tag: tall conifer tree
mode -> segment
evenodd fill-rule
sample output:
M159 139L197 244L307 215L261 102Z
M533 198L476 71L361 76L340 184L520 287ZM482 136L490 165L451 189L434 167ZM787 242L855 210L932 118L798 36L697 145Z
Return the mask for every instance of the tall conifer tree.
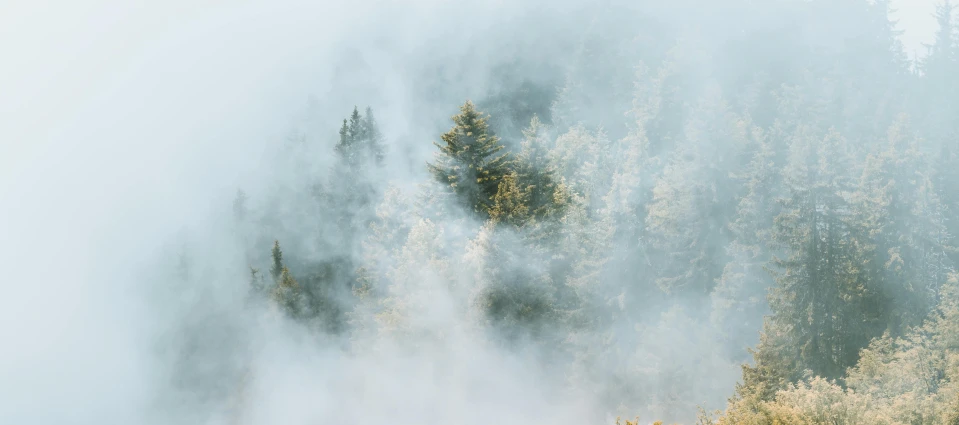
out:
M463 203L472 214L483 219L488 218L500 182L509 171L510 160L508 154L501 152L504 147L497 136L493 135L489 128L488 118L478 111L470 100L460 107L461 113L453 116L454 126L451 130L441 136L443 143L434 143L439 149L434 162L428 164L428 168L435 180L445 187L448 187L458 200Z

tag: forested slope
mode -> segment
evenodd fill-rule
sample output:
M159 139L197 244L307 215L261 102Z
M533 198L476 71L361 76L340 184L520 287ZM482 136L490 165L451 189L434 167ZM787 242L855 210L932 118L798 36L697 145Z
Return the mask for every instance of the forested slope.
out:
M449 131L415 142L432 148L414 184L395 181L387 164L398 148L369 107L343 111L344 117L313 117L340 124L339 134L321 135L332 140L332 167L313 173L308 149L287 146L283 165L300 177L258 198L239 191L234 206L233 225L250 270L248 305L298 324L319 345L337 346L347 354L441 352L453 358L473 344L524 357L546 377L557 398L580 400L594 418L618 416L720 424L959 424L959 282L956 271L959 224L959 43L949 2L938 8L938 38L918 63L906 59L885 1L781 1L768 7L769 23L734 36L722 24L701 25L694 35L660 31L653 18L630 9L642 26L619 25L613 12L593 19L563 65L561 79L526 80L504 72L502 89L450 108ZM239 378L220 395L238 399L237 416L242 424L245 380Z

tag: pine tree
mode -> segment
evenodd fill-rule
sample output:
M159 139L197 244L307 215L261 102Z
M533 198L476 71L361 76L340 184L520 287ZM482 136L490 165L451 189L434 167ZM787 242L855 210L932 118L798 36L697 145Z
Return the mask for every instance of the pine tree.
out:
M903 116L888 132L888 143L882 151L868 156L856 191L853 196L859 225L869 234L872 243L862 247L870 261L870 279L884 291L892 302L887 321L892 335L899 335L908 328L919 324L939 301L939 287L953 268L947 254L952 240L946 228L945 213L927 171L932 167L919 148L918 142L910 137L908 123Z
M646 223L651 245L656 248L657 282L660 288L668 293L688 293L706 294L712 289L718 270L710 251L709 199L713 199L711 183L700 177L698 163L693 161L694 155L676 154L670 162L652 190L652 198L647 207Z
M362 122L362 118L359 112L357 107L355 106L353 111L349 118L348 133L349 137L354 143L361 140L365 139L365 130Z
M385 152L382 135L379 129L371 108L367 107L364 115L360 114L356 106L348 118L343 120L339 133L339 140L335 149L341 160L348 170L354 174L350 178L356 178L357 174L361 174L368 171L372 165L382 166Z
M492 223L488 223L470 244L467 255L477 267L477 283L472 292L471 305L477 309L482 321L490 325L509 340L523 335L544 336L543 332L549 325L556 325L556 313L553 299L555 290L543 264L535 260L535 256L529 255L523 243L512 232L496 232Z
M689 115L684 138L668 157L666 165L652 189L651 198L647 204L646 222L648 239L658 258L657 284L668 293L685 293L699 297L707 295L712 290L725 262L722 241L728 238L726 224L735 214L735 191L730 189L734 185L729 176L739 147L734 137L735 121L730 119L725 103L717 91L712 90Z
M344 119L341 127L339 131L339 140L335 148L336 153L340 156L341 160L347 164L353 165L356 162L353 150L354 139L350 132L348 120Z
M301 288L298 283L293 277L288 268L282 267L279 277L274 285L270 295L273 301L288 314L292 317L296 317L302 310Z
M588 214L592 214L598 209L604 206L604 196L609 193L616 165L614 145L602 130L592 132L578 125L558 137L549 154L549 162L552 168L569 192L582 198L586 203L585 207Z
M959 152L959 143L956 138L959 134L959 126L956 122L955 117L959 110L955 100L959 94L959 84L955 77L959 70L959 40L956 33L957 27L954 16L956 7L951 0L944 0L937 5L935 16L938 26L933 43L928 46L928 53L921 63L921 89L918 107L923 120L920 129L931 142L934 149L943 150L946 156ZM949 167L956 167L953 162Z
M763 317L769 312L765 294L772 285L772 279L763 267L771 260L767 239L773 228L773 219L778 213L777 205L773 200L779 197L781 182L776 155L764 132L760 129L751 127L744 122L744 137L750 137L753 155L744 172L738 173L734 176L745 189L737 205L737 214L728 225L735 240L726 247L726 254L729 258L715 289L710 295L713 304L712 321L721 333L732 356L743 355L743 347L753 345L747 342L756 340L756 331L761 328Z
M539 118L534 116L528 128L523 131L525 137L513 166L515 170L503 176L493 200L493 206L490 211L490 217L498 222L504 222L519 227L529 224L540 226L540 234L530 236L538 239L547 236L541 233L546 230L543 226L561 217L569 200L568 191L557 174L549 158L546 130Z
M529 211L531 216L538 220L558 217L562 215L569 196L555 166L550 160L549 139L547 128L538 117L534 115L530 122L529 127L523 130L524 139L515 162L516 174L529 194Z
M442 227L428 220L420 219L410 228L403 246L396 251L385 275L389 282L388 286L384 291L384 297L378 304L374 320L379 331L398 337L396 342L420 345L429 342L434 338L442 338L442 330L430 325L439 317L448 320L450 314L457 313L447 310L446 303L436 303L436 295L462 290L456 278L452 263L448 256Z
M843 158L843 138L833 130L821 139L807 128L800 131L793 143L791 158L784 175L789 193L783 201L783 212L776 217L773 238L786 255L774 257L771 266L777 283L769 295L771 314L765 325L762 340L755 354L756 366L744 368L744 378L756 385L757 376L779 377L763 384L769 390L781 389L782 379L797 381L806 371L830 379L840 379L846 368L855 364L860 349L884 329L882 318L886 302L880 291L871 286L863 269L865 262L858 247L869 242L854 224L847 196L850 181L842 173L850 168Z
M943 0L937 7L935 15L938 27L934 41L929 47L928 55L921 64L923 71L917 117L923 119L918 129L928 141L929 153L935 155L934 180L935 189L946 213L947 231L953 235L959 235L959 191L959 187L955 183L959 177L959 121L955 120L959 112L959 105L956 101L959 96L959 81L956 77L959 72L959 27L956 21L956 5L950 0ZM953 261L959 261L959 256L954 256Z
M519 179L515 172L503 176L499 184L497 191L493 199L493 205L489 212L490 219L497 223L503 223L515 226L520 227L529 222L530 218L530 192L525 188L520 186Z
M441 136L443 144L433 143L440 149L434 162L427 165L435 180L452 192L459 201L463 203L474 216L484 219L489 218L489 212L494 203L493 199L504 176L509 173L510 160L508 154L500 152L504 147L496 136L489 131L488 118L479 113L471 101L467 101L460 109L461 113L452 117L455 124L451 130Z
M262 279L259 269L250 267L250 281L249 283L251 292L255 294L263 294L265 291L265 286Z
M270 270L271 275L275 283L279 281L284 268L283 259L283 254L280 247L278 240L275 240L271 253L272 264Z
M355 106L352 114L343 122L339 132L339 141L335 147L339 160L333 167L331 181L326 190L321 193L320 202L336 224L336 246L344 250L344 254L352 255L359 249L358 244L374 217L374 204L379 192L379 171L383 165L385 151L382 135L378 127L371 108L367 108L365 115L361 115Z

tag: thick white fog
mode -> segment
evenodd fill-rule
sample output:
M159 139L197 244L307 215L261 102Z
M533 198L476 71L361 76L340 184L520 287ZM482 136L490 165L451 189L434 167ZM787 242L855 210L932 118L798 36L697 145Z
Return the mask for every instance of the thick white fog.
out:
M277 318L276 310L246 305L250 266L267 271L268 263L250 264L249 258L267 258L274 238L280 238L286 254L302 259L320 256L327 245L296 240L297 228L325 229L327 216L308 217L293 200L276 208L305 219L276 226L276 235L240 237L230 221L233 198L241 187L262 210L282 186L297 194L296 179L322 174L335 164L336 131L355 106L372 106L388 150L383 177L412 199L428 176L426 165L460 104L499 93L497 70L506 69L541 85L561 84L592 12L600 17L596 35L614 37L629 33L632 24L603 16L602 8L648 9L670 28L691 28L689 34L734 33L723 25L743 21L743 32L763 29L760 17L717 22L724 8L710 2L682 1L669 6L652 2L506 1L252 1L13 1L0 4L0 233L4 288L0 310L0 423L19 424L319 424L381 422L396 424L580 424L636 414L688 421L697 414L690 406L723 409L741 375L738 362L703 353L697 312L638 305L630 308L660 312L664 319L635 326L614 321L611 329L639 334L621 344L657 346L566 369L552 366L558 355L536 344L506 348L456 303L476 294L445 282L478 282L489 256L480 227L403 215L412 242L400 243L388 268L415 319L410 336L377 337L381 329L321 338L294 321ZM907 55L922 57L935 32L934 0L899 0L893 4ZM697 382L675 400L656 392L671 386L668 375L655 375L661 381L609 384L618 371L615 361L627 362L638 377L648 368L677 369L677 382ZM283 154L283 145L302 133L312 144L293 157L310 170L299 170ZM196 338L201 354L174 362L181 338ZM635 391L636 405L605 406L609 391ZM632 128L602 119L611 139L626 138ZM175 385L185 372L203 391ZM598 344L617 344L603 335L578 335ZM749 2L735 0L728 9L749 14ZM707 157L715 152L705 140L694 155ZM700 63L693 48L676 63ZM191 276L176 279L180 255ZM756 345L761 323L743 340ZM622 63L623 74L634 75L636 63ZM661 71L658 63L649 63L650 76ZM629 103L613 118L625 120Z

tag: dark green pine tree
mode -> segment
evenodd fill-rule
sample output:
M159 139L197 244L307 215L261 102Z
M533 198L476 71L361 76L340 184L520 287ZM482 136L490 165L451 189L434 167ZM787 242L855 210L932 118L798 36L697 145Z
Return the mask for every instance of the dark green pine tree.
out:
M508 154L499 152L504 148L497 136L490 131L487 117L478 111L470 100L460 107L461 113L452 117L455 124L451 130L441 136L443 144L433 142L439 149L434 162L428 164L428 168L435 180L448 189L474 216L486 220L489 216L500 182L510 171L511 161Z
M872 258L869 265L870 281L880 286L892 302L886 320L891 336L900 336L909 328L920 324L939 301L939 289L953 268L947 254L950 250L951 238L945 224L946 215L926 170L932 168L931 163L919 148L920 141L913 139L907 122L904 117L889 129L888 144L881 152L871 154L866 158L864 170L854 197L858 225L871 235L872 244L862 246L868 258Z
M844 140L834 130L822 138L810 131L800 131L793 143L790 162L783 174L788 192L783 202L783 210L776 219L772 237L785 255L775 257L771 263L776 283L769 296L771 315L767 318L759 346L754 354L756 365L744 367L744 383L754 390L762 390L767 397L790 381L795 382L808 373L830 379L841 379L846 369L856 363L860 350L885 329L882 319L888 302L869 280L863 269L866 261L858 247L869 243L868 236L858 232L846 194L850 189L849 178L842 174L850 168L843 155Z
M553 217L558 217L562 215L568 202L569 195L565 186L561 182L558 172L549 159L549 150L547 130L545 125L534 114L529 126L523 132L524 138L515 165L516 173L518 178L529 194L529 213L535 219L540 221Z
M944 0L938 6L935 14L938 26L934 42L928 46L929 50L928 54L921 64L922 75L921 82L922 90L919 99L917 116L922 120L918 129L929 142L927 143L935 157L935 164L933 168L933 179L937 193L946 211L947 230L953 235L959 235L959 185L954 184L959 178L959 122L956 118L959 114L959 81L956 77L959 73L959 39L957 39L956 5L951 0ZM959 262L959 255L954 255L953 261Z
M355 106L353 111L349 118L349 126L348 128L351 139L355 141L362 139L364 135L363 133L362 118L359 112L357 107Z
M348 119L344 119L341 127L339 131L339 140L335 148L336 153L337 153L342 161L347 164L353 164L355 161L352 155L353 151L352 147L354 143L354 139L350 132L348 121Z
M490 211L491 218L498 222L504 222L519 227L526 227L534 232L529 237L540 239L553 232L546 228L545 224L558 224L549 220L561 217L567 206L570 196L567 189L549 159L548 137L545 126L535 115L531 120L529 127L523 130L524 137L520 151L513 163L514 171L504 176L501 180Z
M485 264L479 284L475 290L472 302L483 312L487 323L509 342L522 337L532 337L536 339L547 336L546 331L557 324L560 319L555 303L556 288L547 273L546 264L530 256L527 252L529 248L523 244L518 235L510 232L496 232L493 226L486 226L474 243L474 249L482 254Z
M354 172L364 172L371 165L381 165L384 159L385 149L383 143L382 136L375 119L371 108L367 107L364 115L360 114L357 107L355 107L349 118L343 120L339 133L339 140L335 149L344 165Z
M272 264L270 270L271 275L275 282L279 281L284 268L283 261L283 254L280 247L278 240L275 240L271 253Z
M357 240L353 236L367 227L373 216L372 206L377 192L377 185L375 181L376 169L383 165L384 151L383 138L374 118L371 108L367 108L365 115L361 115L355 106L350 118L344 119L339 134L339 141L335 148L339 158L332 171L335 176L334 182L323 195L323 205L333 206L335 219L340 229L344 230L342 246L350 246L347 242Z
M779 169L771 144L766 141L764 136L757 132L758 142L750 162L742 173L735 176L746 188L737 205L737 214L728 225L735 240L726 248L729 259L711 295L713 307L711 320L721 334L730 355L736 357L744 354L743 347L751 346L758 342L756 332L761 326L763 318L768 312L767 291L772 285L772 278L763 268L771 260L767 244L768 235L773 226L773 219L777 214L777 204L769 200L778 198L778 190L781 186Z
M276 304L279 307L292 317L296 317L302 310L302 295L300 287L298 283L293 277L288 268L283 267L280 273L279 278L273 286L271 293L271 298Z

